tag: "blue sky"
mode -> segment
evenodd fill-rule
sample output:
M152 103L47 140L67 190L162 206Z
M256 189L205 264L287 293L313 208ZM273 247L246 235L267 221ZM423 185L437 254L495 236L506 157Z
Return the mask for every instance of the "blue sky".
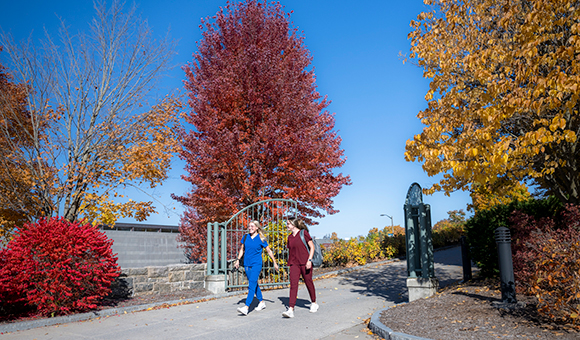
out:
M393 1L299 0L282 2L286 12L294 11L290 18L305 37L305 44L312 54L319 92L333 101L328 110L335 113L336 128L343 140L342 144L347 160L340 172L351 175L353 185L345 187L334 200L339 213L318 220L320 224L311 228L311 233L318 237L335 232L342 238L366 235L371 228L390 225L390 219L380 214L392 215L394 225L404 225L403 204L409 186L415 181L425 188L438 181L438 177L429 177L422 171L421 164L405 162L404 155L405 141L422 131L422 125L415 115L427 106L424 98L429 82L422 77L422 70L410 64L403 64L398 52L408 53L410 45L407 35L410 30L409 22L426 9L421 0ZM161 36L169 29L171 37L178 40L177 53L173 61L175 68L163 78L159 94L182 90L184 75L181 66L190 61L201 36L199 26L201 18L212 16L225 4L226 0L182 0L154 1L135 1L142 17L147 19L155 34ZM53 33L59 26L59 17L65 20L71 31L85 30L94 13L91 0L22 0L16 1L0 0L0 27L13 35L16 40L26 39L33 31L33 38L41 38L45 29ZM185 163L176 158L168 181L152 193L160 202L170 208L168 213L156 202L159 213L150 217L146 223L178 225L182 206L170 198L170 193L183 194L189 189L188 183L180 180ZM447 211L462 209L471 201L467 192L454 192L449 198L440 193L424 197L424 202L431 205L433 224L447 217Z

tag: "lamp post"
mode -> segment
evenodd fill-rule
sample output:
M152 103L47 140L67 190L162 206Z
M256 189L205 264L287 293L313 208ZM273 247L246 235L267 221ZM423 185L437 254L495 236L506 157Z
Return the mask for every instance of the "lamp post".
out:
M391 220L391 226L392 228L391 227L392 231L391 236L394 236L394 232L393 217L386 214L382 214L379 216L385 216L390 218Z

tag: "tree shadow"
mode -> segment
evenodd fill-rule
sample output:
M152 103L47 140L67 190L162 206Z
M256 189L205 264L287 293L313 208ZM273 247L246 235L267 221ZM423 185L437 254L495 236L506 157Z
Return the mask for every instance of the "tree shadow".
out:
M396 303L402 302L408 300L408 293L406 287L407 270L405 265L401 263L389 263L391 264L381 265L375 268L367 268L341 275L339 279L339 284L356 286L350 291L366 296L377 296Z
M376 296L395 303L399 303L408 301L408 290L406 285L407 275L407 269L406 262L403 258L403 261L372 266L356 271L340 275L339 283L354 285L356 288L351 291L366 296ZM435 275L439 282L439 287L443 288L463 280L463 273L461 263L461 251L458 246L453 248L447 249L435 252Z

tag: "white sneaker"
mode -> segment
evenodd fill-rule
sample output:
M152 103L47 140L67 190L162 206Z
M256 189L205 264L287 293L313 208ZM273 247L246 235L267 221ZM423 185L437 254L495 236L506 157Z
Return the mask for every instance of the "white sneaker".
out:
M264 301L260 301L258 305L255 309L255 310L259 311L266 308L266 305Z
M310 307L310 312L313 313L317 312L317 311L319 307L319 305L315 302L313 302Z
M288 310L282 313L283 317L288 318L292 318L294 317L294 313L292 308L291 310L290 307Z
M245 315L249 314L248 313L248 306L245 306L237 308L237 311L242 314Z

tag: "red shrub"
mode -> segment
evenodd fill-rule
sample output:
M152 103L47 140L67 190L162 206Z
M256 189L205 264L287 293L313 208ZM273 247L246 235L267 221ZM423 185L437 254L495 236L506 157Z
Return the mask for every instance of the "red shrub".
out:
M6 250L2 253L2 260L5 265L0 271L0 297L4 297L3 303L9 303L15 299L24 298L27 304L35 306L40 314L47 315L67 314L72 312L83 311L96 307L95 303L110 292L110 284L121 273L111 249L112 241L96 228L89 224L71 223L63 219L52 218L48 220L42 219L37 223L26 225L8 245Z
M580 315L580 233L574 227L555 231L537 232L532 233L533 238L530 243L530 247L539 253L539 260L535 265L535 272L532 278L530 292L538 298L539 311L545 315L555 320L573 323L577 323Z
M535 272L535 265L540 259L540 253L529 243L533 239L535 231L540 233L555 229L555 224L553 220L549 218L543 218L537 219L533 216L528 215L520 211L514 211L510 219L511 229L510 227L512 243L513 266L516 282L516 289L521 293L530 294L531 283Z
M566 322L576 323L579 318L580 310L580 210L578 206L567 205L558 224L548 218L536 220L532 217L521 213L514 213L511 219L514 233L512 239L514 274L518 282L516 286L521 291L527 294L535 295L538 299L540 312L553 319Z

